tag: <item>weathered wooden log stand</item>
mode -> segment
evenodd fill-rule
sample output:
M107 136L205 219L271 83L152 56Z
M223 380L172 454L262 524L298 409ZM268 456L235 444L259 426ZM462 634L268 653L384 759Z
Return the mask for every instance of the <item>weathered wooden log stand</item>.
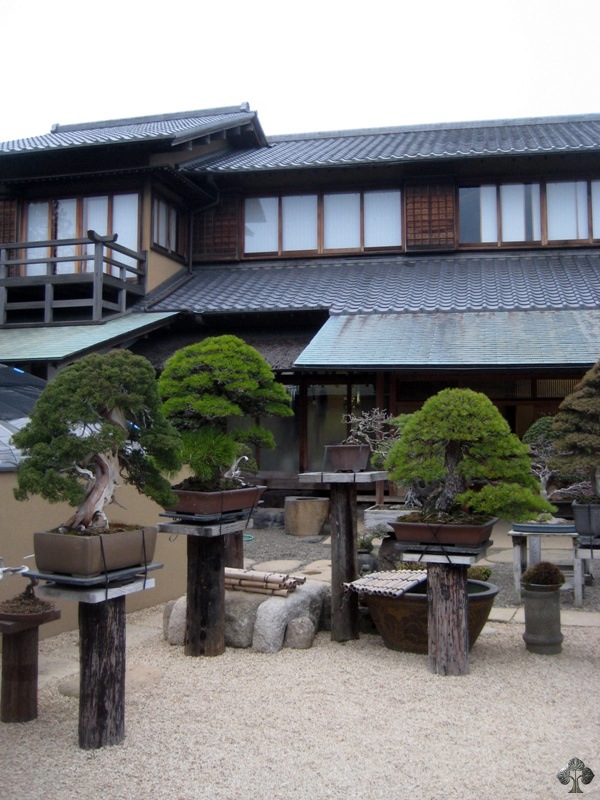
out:
M344 584L352 582L357 576L357 485L385 480L387 473L383 471L366 471L364 472L321 472L303 473L299 475L300 483L330 484L329 520L331 532L332 572L331 595L331 640L341 642L359 638L358 594L345 592Z
M40 615L33 615L33 620L24 619L20 621L0 621L0 632L2 636L2 680L0 710L0 720L5 723L26 722L36 719L38 715L38 661L39 629L40 625L60 618L61 614L60 610L52 610L45 614L43 621L38 620Z
M99 587L97 578L93 579L61 577L61 583L56 582L56 576L33 573L35 577L49 582L40 585L37 591L40 596L55 600L78 601L80 652L79 746L83 749L95 749L120 743L125 737L126 618L125 609L126 595L153 588L156 582L147 576L139 577L140 568L107 573L99 579L105 582ZM149 564L147 570L161 568L163 564Z
M484 557L491 542L487 542L479 547L471 548L425 544L421 545L407 545L403 555L403 561L427 563L428 631L428 654L429 668L434 674L456 676L469 674L469 660L468 607L467 575L468 567Z
M184 653L189 656L218 656L225 652L225 593L226 537L233 536L237 538L237 542L243 541L243 530L246 524L245 520L219 524L194 524L190 522L179 522L159 523L158 528L159 532L187 536L187 592L186 625L184 644ZM228 562L227 566L234 566Z

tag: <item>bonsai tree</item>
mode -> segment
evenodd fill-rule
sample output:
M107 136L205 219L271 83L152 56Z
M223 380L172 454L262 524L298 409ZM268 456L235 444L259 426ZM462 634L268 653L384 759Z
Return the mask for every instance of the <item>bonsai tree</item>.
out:
M399 428L402 424L402 418L395 418L380 408L374 408L368 411L364 411L358 416L352 413L343 415L342 421L350 427L350 435L341 443L348 444L368 445L371 453L371 462L374 468L382 468L393 442L397 440L399 433Z
M32 495L39 495L53 504L64 500L78 509L62 526L66 529L83 530L91 526L102 528L109 526L103 509L115 499L115 490L122 480L162 505L173 498L169 482L161 473L174 474L181 466L179 435L163 415L154 369L149 361L126 350L115 350L106 355L92 354L65 368L42 392L25 427L13 436L14 442L26 457L17 471L18 487L13 494L22 502Z
M596 496L595 501L600 497L600 360L587 372L571 394L564 399L554 420L553 431L556 436L555 442L556 454L553 459L553 465L562 471L583 473L588 476Z
M445 389L427 400L421 410L410 415L403 428L400 439L392 446L386 464L391 478L420 488L419 498L422 503L420 516L423 521L452 521L465 514L489 517L501 516L520 521L544 511L552 511L553 507L539 495L539 485L532 473L528 447L513 433L499 411L486 396L468 389Z
M275 445L273 434L256 421L263 416L292 416L291 400L283 385L277 383L269 365L259 352L236 336L222 335L182 348L169 359L159 380L159 390L163 400L164 412L181 434L184 446L184 462L189 466L196 480L186 482L186 488L204 491L228 488L227 480L236 479L239 474L239 464L243 463L246 469L251 467L251 446L273 449ZM248 423L245 427L235 425L236 420Z

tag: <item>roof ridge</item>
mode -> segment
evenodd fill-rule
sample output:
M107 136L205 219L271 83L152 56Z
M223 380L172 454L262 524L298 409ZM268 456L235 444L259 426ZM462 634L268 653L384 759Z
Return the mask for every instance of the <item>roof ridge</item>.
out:
M231 114L250 111L249 103L244 102L237 106L214 108L162 114L109 120L104 120L62 125L57 123L52 126L50 133L67 132L129 125L142 124L152 122L160 122L202 116L211 116L221 114Z
M469 120L439 123L428 123L382 127L296 133L271 135L267 137L268 143L295 140L353 137L395 133L410 133L428 131L453 130L500 127L510 125L514 126L531 125L556 124L567 122L583 122L600 120L600 113L582 114L573 115L561 115L542 117L513 118L482 120Z

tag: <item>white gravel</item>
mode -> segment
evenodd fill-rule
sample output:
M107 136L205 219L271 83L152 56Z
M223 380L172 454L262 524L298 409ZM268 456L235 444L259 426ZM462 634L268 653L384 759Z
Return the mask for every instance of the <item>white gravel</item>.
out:
M598 776L583 792L600 797L600 717L599 690L600 638L598 628L564 628L563 654L545 657L527 653L522 638L523 627L516 624L489 624L471 653L471 674L457 678L434 676L427 671L427 657L388 651L376 635L343 644L332 643L328 633L320 633L310 650L283 650L273 656L231 649L217 658L191 658L162 640L162 607L138 612L128 617L128 677L125 742L99 751L82 751L77 746L78 699L61 695L58 688L71 666L77 671L77 638L73 632L41 642L39 719L25 724L0 724L0 797L4 800L92 800L237 800L242 797L263 800L405 800L529 798L533 800L565 797L569 789L557 781L556 774L573 756L582 759Z

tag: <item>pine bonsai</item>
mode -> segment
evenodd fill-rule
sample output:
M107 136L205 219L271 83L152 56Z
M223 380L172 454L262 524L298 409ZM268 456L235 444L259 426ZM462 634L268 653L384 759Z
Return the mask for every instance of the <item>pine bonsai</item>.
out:
M251 446L273 449L275 442L272 433L256 421L263 416L292 416L291 400L283 385L277 383L269 365L259 352L239 338L231 335L222 335L182 348L169 359L159 380L159 390L163 400L164 412L181 434L184 445L184 462L190 466L195 479L185 481L185 488L206 491L228 488L227 478L236 478L237 464L245 458L245 468L251 467ZM243 424L236 427L236 420Z
M600 495L600 360L587 372L571 394L564 399L554 420L553 430L556 435L555 444L556 454L553 459L553 465L562 471L588 474L597 499Z
M116 488L122 480L162 505L174 499L170 484L162 473L174 473L181 467L179 435L163 415L154 370L149 361L126 350L115 350L106 355L92 354L65 368L44 388L25 427L13 436L14 442L26 458L18 467L16 498L21 501L38 494L51 503L65 501L77 507L77 511L61 527L68 529L106 528L108 524L104 511L105 506L113 502Z
M501 516L517 521L525 520L541 512L555 509L539 495L539 485L532 473L528 449L510 429L498 410L486 396L468 389L446 389L426 401L421 410L411 414L403 428L400 439L392 446L386 464L391 479L420 488L420 499L423 505L420 516L423 521L453 522L462 515Z

